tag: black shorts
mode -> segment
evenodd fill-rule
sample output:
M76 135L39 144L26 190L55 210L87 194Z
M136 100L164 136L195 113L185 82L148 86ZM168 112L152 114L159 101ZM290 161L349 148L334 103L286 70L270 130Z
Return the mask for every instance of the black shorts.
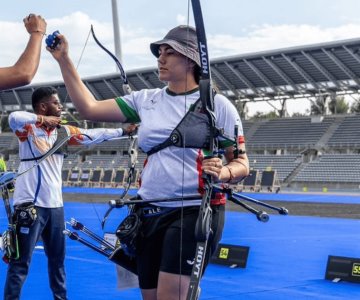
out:
M152 289L157 287L158 277L159 271L176 274L189 275L190 277L194 261L195 251L197 243L195 237L195 226L199 212L199 206L193 207L175 208L173 209L165 208L163 213L142 217L142 228L139 237L138 245L137 268L140 288L145 289ZM216 250L217 245L221 238L224 225L225 209L224 205L212 206L212 233L210 236L206 253L204 269L208 263L210 255Z

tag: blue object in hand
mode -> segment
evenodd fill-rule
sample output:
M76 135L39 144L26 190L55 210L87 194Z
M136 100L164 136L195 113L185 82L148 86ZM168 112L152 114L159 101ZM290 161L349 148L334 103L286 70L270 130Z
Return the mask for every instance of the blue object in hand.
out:
M55 49L58 44L59 44L60 40L57 36L61 33L57 30L58 31L54 31L52 34L48 35L45 41L45 42L48 48Z

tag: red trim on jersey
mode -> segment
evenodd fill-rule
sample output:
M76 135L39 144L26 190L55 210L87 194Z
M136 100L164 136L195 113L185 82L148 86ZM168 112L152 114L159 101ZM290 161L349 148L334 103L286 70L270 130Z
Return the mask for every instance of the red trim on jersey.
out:
M238 143L240 144L244 144L245 142L245 137L243 136L239 136L238 139Z

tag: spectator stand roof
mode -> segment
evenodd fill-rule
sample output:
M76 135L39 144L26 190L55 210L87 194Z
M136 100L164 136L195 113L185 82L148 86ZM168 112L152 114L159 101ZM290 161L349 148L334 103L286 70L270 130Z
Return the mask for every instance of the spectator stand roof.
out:
M221 92L234 101L266 101L296 98L309 98L324 94L350 94L357 93L360 88L360 38L281 49L213 59L211 63L212 76ZM51 85L59 89L60 98L64 102L67 97L67 93L63 82L45 83L0 92L0 107L3 113L21 109L31 110L31 93L37 87L44 85ZM123 95L121 78L117 73L82 79L98 100L110 98ZM138 90L146 88L160 88L164 86L163 82L159 81L156 68L146 68L126 72L132 90ZM69 109L74 109L71 102L68 98L65 105Z

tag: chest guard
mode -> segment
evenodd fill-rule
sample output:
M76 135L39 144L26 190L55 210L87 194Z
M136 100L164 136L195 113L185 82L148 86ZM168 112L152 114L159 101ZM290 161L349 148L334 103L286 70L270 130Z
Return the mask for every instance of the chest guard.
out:
M207 115L202 112L201 102L199 98L189 110L171 133L169 137L165 141L158 145L154 146L151 150L146 153L149 156L165 148L170 146L174 146L184 148L192 148L205 149L209 148L210 142L210 137L211 129L215 131L212 136L216 137L220 134L220 130L216 128L211 128L209 119Z

